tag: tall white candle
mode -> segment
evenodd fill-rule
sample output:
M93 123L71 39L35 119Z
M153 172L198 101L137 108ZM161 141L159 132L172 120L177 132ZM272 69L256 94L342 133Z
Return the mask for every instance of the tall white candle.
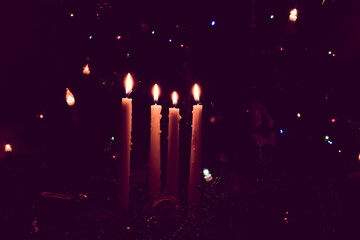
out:
M169 109L169 114L168 137L168 148L167 171L167 177L166 190L166 194L177 198L179 190L178 191L179 185L179 122L181 118L179 111L179 109L174 106L177 104L178 96L176 92L172 92L172 98L174 107L170 108Z
M159 196L160 192L161 179L161 143L160 139L161 133L160 126L161 114L162 106L155 103L158 101L159 93L159 88L157 84L154 85L153 92L155 104L151 106L151 118L150 141L150 150L149 173L149 196L150 200L154 200L155 198Z
M121 127L120 142L119 161L120 159L119 168L119 177L118 179L119 193L120 208L128 208L129 198L129 187L130 165L131 138L132 124L132 99L128 97L132 89L133 80L130 73L126 76L125 83L126 93L127 97L122 99Z
M198 85L196 83L193 89L194 97L198 104L193 106L192 129L191 147L190 164L189 182L188 197L189 202L194 203L200 199L200 193L198 187L201 183L201 177L202 173L201 168L201 158L202 136L202 111L203 107L199 103L200 90Z

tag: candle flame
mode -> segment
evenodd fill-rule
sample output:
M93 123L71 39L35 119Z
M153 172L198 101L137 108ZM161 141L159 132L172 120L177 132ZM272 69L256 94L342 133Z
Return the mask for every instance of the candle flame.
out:
M88 64L86 64L83 69L83 74L88 75L90 74L90 69Z
M129 95L131 93L133 85L133 81L132 77L130 73L128 73L125 80L125 85L126 95Z
M10 144L6 144L5 147L5 152L12 152L12 146Z
M178 99L178 94L174 91L172 94L172 99L174 107L177 103Z
M73 106L75 104L75 100L74 96L68 88L66 88L66 101L69 106Z
M155 84L153 88L153 92L154 100L156 103L158 101L159 93L160 92L159 88L157 84Z
M198 85L199 84L195 84L193 88L193 92L194 98L196 102L199 102L200 94L200 89Z

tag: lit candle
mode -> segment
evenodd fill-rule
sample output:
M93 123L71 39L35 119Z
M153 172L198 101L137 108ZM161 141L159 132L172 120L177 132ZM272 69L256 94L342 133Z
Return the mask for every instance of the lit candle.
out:
M202 139L201 141L202 133L202 105L199 104L200 89L198 85L195 83L193 90L194 97L197 103L198 104L193 106L192 129L191 147L190 164L189 182L188 197L189 202L197 202L200 198L200 193L198 187L201 183L201 177L202 173L201 168L201 145Z
M153 200L160 195L160 188L161 180L160 182L161 170L161 144L160 137L161 133L160 126L161 113L162 107L156 104L158 100L159 94L159 88L157 84L154 85L153 92L155 104L151 106L151 119L150 150L149 173L149 196L151 200Z
M72 120L73 123L75 124L79 123L79 115L76 109L75 104L75 98L71 91L67 88L66 89L66 101L68 105L70 108ZM42 118L42 115L40 115L40 118Z
M129 72L127 75L125 80L126 98L122 98L122 103L121 124L120 128L121 132L120 137L120 148L119 155L120 153L119 160L120 160L119 167L119 175L118 182L120 198L120 207L124 208L128 208L129 198L129 187L130 165L131 138L132 122L132 99L128 97L132 89L133 81L131 76Z
M178 198L179 178L179 122L181 118L179 111L179 108L175 107L178 100L178 96L176 92L172 92L172 99L174 107L169 108L169 114L168 137L168 148L167 171L167 175L166 194Z
M86 75L90 75L90 69L88 64L86 64L83 68L83 74Z
M297 9L295 8L290 11L289 20L293 22L295 22L297 19Z

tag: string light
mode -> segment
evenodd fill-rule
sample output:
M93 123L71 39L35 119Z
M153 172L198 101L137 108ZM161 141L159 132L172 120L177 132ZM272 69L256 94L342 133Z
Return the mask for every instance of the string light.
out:
M86 75L90 75L90 69L88 64L86 64L83 68L83 74Z
M10 144L6 144L5 147L5 152L12 152L12 146Z
M295 8L290 11L289 20L293 22L294 22L298 19L297 18L298 13L296 8Z

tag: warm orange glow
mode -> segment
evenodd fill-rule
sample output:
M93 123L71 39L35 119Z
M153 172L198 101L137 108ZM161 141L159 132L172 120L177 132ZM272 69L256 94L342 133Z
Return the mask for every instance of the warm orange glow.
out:
M125 85L126 95L130 94L132 90L133 85L133 81L132 77L130 73L128 73L125 80Z
M194 98L196 102L199 102L200 94L200 89L198 85L196 83L193 88L193 92Z
M5 147L5 152L12 152L12 148L10 144L6 144Z
M83 69L83 74L88 75L90 74L90 69L88 64L86 64Z
M43 119L44 117L42 113L41 115L40 113L39 118Z
M359 152L358 159L360 162L360 154Z
M68 88L66 88L66 101L69 106L73 106L75 104L75 100L74 96Z
M157 84L155 84L153 88L153 92L154 100L156 103L158 100L159 95L160 91L159 88Z
M178 94L174 91L172 94L172 99L174 107L177 103L178 99Z
M297 19L297 15L298 13L296 8L295 8L290 11L289 20L295 22Z

